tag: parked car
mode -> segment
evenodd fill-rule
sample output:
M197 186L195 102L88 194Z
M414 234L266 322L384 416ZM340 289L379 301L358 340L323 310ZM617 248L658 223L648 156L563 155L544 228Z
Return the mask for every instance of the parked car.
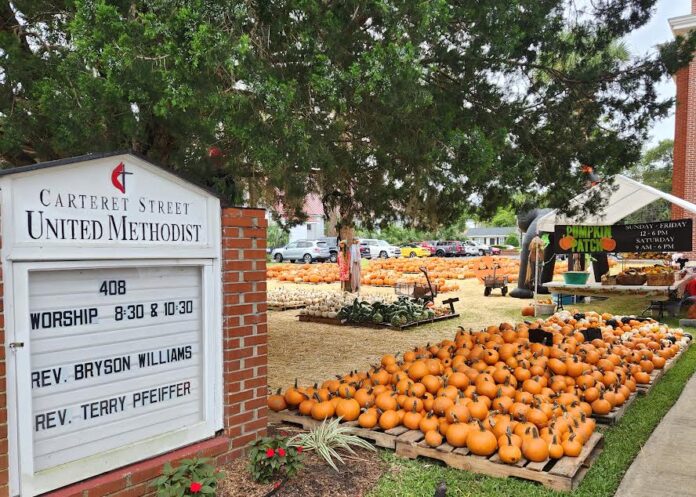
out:
M465 248L463 242L455 240L448 240L447 243L451 243L453 245L454 249L454 255L458 256L462 256L466 255L465 252Z
M480 255L478 246L474 243L469 241L464 241L463 243L462 241L465 256L478 256Z
M291 242L283 247L275 249L272 253L273 260L277 262L282 262L286 260L293 262L301 260L305 263L311 263L317 261L325 261L330 259L331 255L329 248L326 242L314 240L302 240Z
M434 246L436 250L434 255L441 257L449 257L457 255L456 247L452 242L446 241L433 241L428 243L430 243Z
M401 247L401 256L413 258L414 257L428 257L431 255L431 251L415 243L410 243L412 244L407 244Z
M321 237L316 240L317 241L325 242L329 249L330 253L329 261L333 263L337 262L338 249L337 242L337 237Z
M491 255L491 248L489 245L481 244L474 242L470 240L467 240L462 243L465 245L465 249L466 255L477 255L481 256L486 255Z
M493 246L491 246L490 249L491 255L500 255L501 253L501 248Z
M360 247L361 257L365 259L371 259L371 252L369 247L362 240L360 243Z
M370 252L370 258L378 258L401 257L401 249L398 247L390 244L384 240L372 239L362 239L361 244L367 247Z
M419 243L418 244L418 245L426 249L430 252L430 255L435 255L437 249L436 248L434 244L435 242L424 241Z

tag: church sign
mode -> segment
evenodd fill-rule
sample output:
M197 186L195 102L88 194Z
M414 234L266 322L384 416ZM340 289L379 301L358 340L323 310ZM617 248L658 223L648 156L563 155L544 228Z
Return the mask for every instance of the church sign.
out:
M4 272L8 380L8 416L10 451L10 484L12 494L35 495L210 437L222 427L221 356L220 203L213 195L131 154L108 154L0 172L3 268Z

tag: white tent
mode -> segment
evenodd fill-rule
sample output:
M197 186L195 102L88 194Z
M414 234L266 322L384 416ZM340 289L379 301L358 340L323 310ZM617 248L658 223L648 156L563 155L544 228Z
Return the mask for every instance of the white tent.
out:
M653 187L642 184L623 175L616 175L604 208L595 215L582 215L574 219L558 213L555 209L537 220L537 232L553 232L556 224L562 225L569 224L592 225L612 225L641 208L661 198L680 207L686 211L696 214L696 205L683 199L661 191ZM600 187L597 185L575 197L570 201L571 207L582 206L589 196Z

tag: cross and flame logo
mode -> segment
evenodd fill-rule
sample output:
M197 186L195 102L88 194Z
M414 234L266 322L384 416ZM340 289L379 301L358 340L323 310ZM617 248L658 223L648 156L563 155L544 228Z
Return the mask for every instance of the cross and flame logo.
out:
M126 171L124 163L120 162L112 171L111 176L111 181L114 187L120 191L124 194L126 193L126 175L131 175L134 173Z

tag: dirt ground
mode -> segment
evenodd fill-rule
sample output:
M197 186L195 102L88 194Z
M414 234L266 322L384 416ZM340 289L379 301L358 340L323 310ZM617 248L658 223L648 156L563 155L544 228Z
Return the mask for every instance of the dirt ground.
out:
M362 497L368 494L384 472L388 470L387 465L381 461L378 452L356 449L354 454L338 449L345 464L341 465L337 460L338 472L329 466L323 459L313 452L305 452L303 459L304 466L295 477L286 481L274 481L267 484L260 484L253 481L247 469L248 463L247 458L239 458L223 468L226 478L218 485L216 496L221 497L296 497L301 496ZM293 426L272 426L270 434L293 435L299 430Z
M460 314L459 318L400 331L329 325L314 323L298 322L298 310L279 312L269 310L269 353L268 382L271 389L286 388L297 378L300 385L309 385L355 369L364 370L386 353L402 352L416 346L453 337L459 326L476 329L486 325L520 319L520 309L530 301L501 296L500 290L495 290L490 297L483 297L483 285L475 280L459 280L460 290L438 296L435 303L440 303L443 298L459 297L460 301L455 304L456 311ZM339 292L339 283L316 285L269 281L268 289L295 287L323 288ZM361 289L361 294L394 294L394 289L365 286Z

